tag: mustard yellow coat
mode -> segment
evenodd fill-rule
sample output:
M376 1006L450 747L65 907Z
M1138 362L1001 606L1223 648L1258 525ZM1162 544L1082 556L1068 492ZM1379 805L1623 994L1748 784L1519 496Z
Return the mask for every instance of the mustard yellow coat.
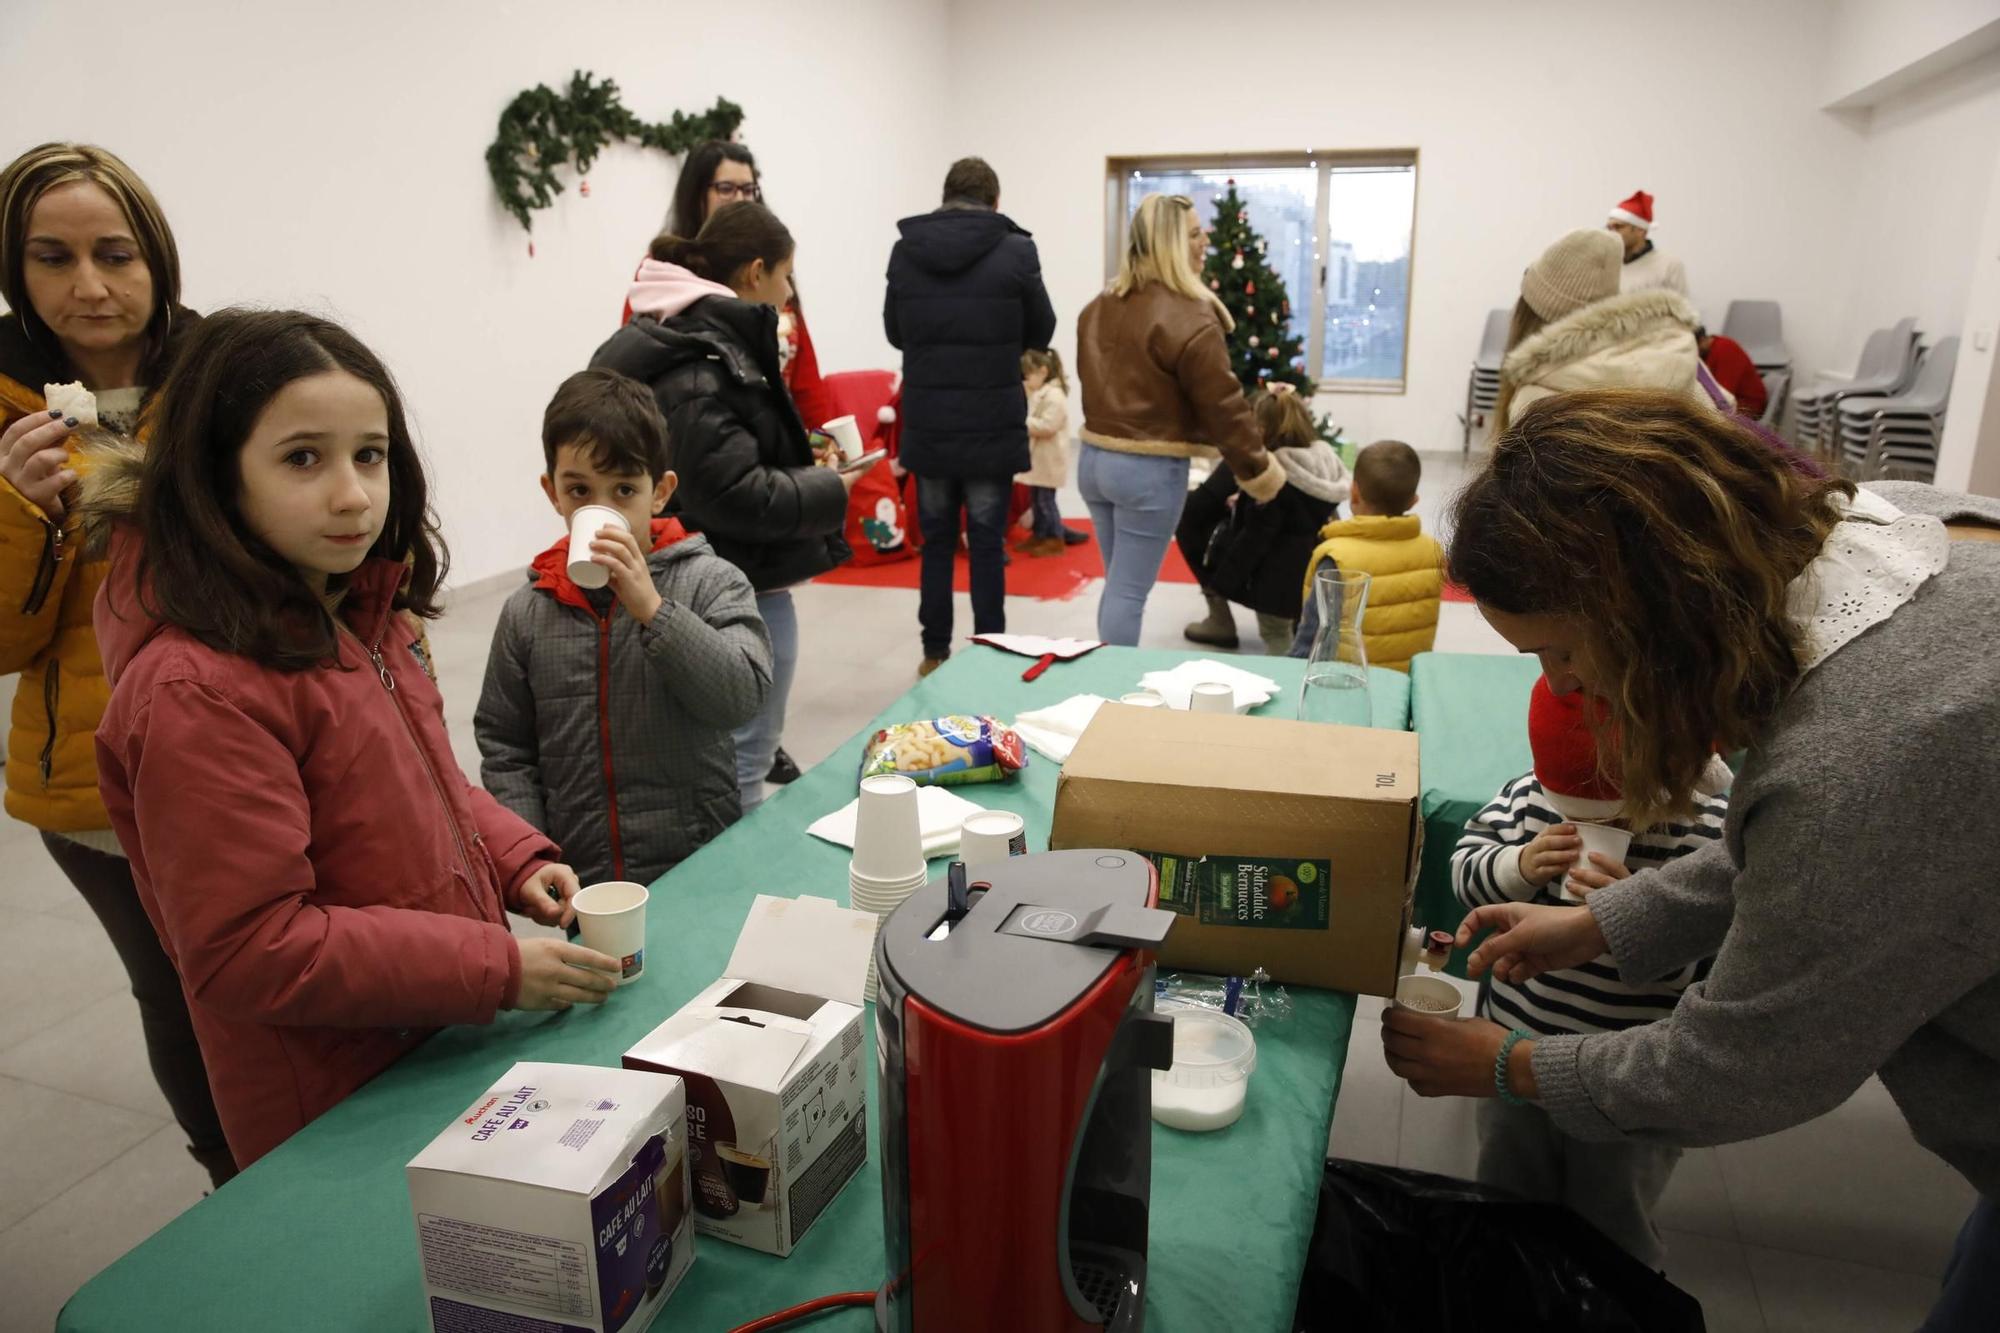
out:
M0 674L20 672L7 744L5 809L11 816L46 831L65 833L107 829L110 823L98 791L93 737L109 695L92 624L94 599L108 566L104 559L83 560L80 525L72 511L58 525L5 481L0 481ZM47 410L41 392L0 373L0 429L23 416Z
M1412 657L1433 647L1438 626L1443 578L1441 546L1421 530L1421 520L1413 514L1392 517L1368 516L1331 521L1321 529L1321 544L1314 549L1307 573L1304 596L1311 598L1313 576L1322 561L1330 559L1343 571L1365 573L1371 578L1364 614L1363 636L1368 665L1407 671Z

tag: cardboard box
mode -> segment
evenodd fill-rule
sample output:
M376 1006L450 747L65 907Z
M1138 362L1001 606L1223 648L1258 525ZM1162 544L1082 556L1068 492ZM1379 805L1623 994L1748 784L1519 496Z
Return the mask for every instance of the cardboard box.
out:
M1278 981L1381 995L1393 994L1421 850L1417 737L1411 733L1231 715L1111 706L1102 707L1077 743L1059 778L1050 836L1051 849L1116 847L1147 855L1161 871L1161 905L1181 915L1160 953L1162 967L1244 976L1261 965Z
M813 896L793 899L757 896L724 975L624 1054L628 1068L674 1073L685 1081L697 1229L707 1235L785 1257L867 1159L866 1078L863 1071L862 992L878 919Z
M693 1262L692 1200L685 1137L685 1098L681 1080L622 1069L528 1062L518 1064L406 1165L432 1329L440 1333L498 1333L532 1327L610 1333L642 1333L665 1303Z

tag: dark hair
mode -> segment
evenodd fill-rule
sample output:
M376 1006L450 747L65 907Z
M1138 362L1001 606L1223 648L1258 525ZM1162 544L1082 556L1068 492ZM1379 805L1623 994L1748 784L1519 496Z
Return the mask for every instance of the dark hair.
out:
M587 445L590 464L603 472L624 475L643 473L656 483L668 471L666 426L650 389L623 374L603 369L584 369L566 378L546 407L541 434L547 473L553 479L559 449L567 445Z
M1253 402L1254 415L1266 446L1271 449L1309 446L1320 438L1309 407L1298 394L1263 391L1255 395Z
M1386 515L1394 516L1406 513L1415 500L1421 479L1421 462L1415 451L1404 442L1385 439L1366 446L1357 455L1353 480L1371 507Z
M1026 349L1022 354L1020 364L1024 379L1032 369L1040 369L1044 371L1049 382L1056 384L1067 395L1069 386L1060 355L1054 349Z
M793 256L796 242L784 224L764 204L751 202L716 211L693 239L671 234L656 237L648 250L655 261L680 265L699 276L725 285L746 265L759 258L771 267Z
M347 330L323 318L295 311L225 310L190 329L152 406L152 437L144 462L136 513L144 541L138 580L145 613L181 628L215 650L241 655L278 670L302 670L337 657L337 630L330 613L293 567L247 528L240 511L240 455L258 416L286 385L336 369L364 381L381 395L388 419L390 500L382 529L368 555L407 562L409 571L394 599L395 609L434 619L440 612L435 598L449 562L428 505L426 480L394 382L382 362Z
M1448 574L1481 604L1510 614L1569 616L1581 621L1585 651L1608 698L1627 815L1643 826L1685 809L1711 753L1752 745L1802 674L1802 642L1788 610L1789 585L1819 553L1838 518L1834 496L1854 493L1850 483L1802 474L1739 422L1672 393L1634 389L1568 392L1536 402L1498 439L1489 464L1466 485L1452 505Z
M687 237L699 234L705 220L707 194L723 161L734 161L750 167L755 181L762 182L751 150L741 144L720 140L708 140L688 152L676 181L665 234Z
M953 163L945 177L941 201L947 205L955 203L971 203L987 208L997 208L1000 196L1000 183L997 174L986 161L978 157L965 157Z
M103 148L85 144L48 142L26 151L0 171L0 297L18 318L31 346L44 357L52 374L74 375L59 342L28 299L25 277L25 249L30 215L49 190L81 180L98 186L117 204L147 265L153 287L153 308L145 331L146 347L140 362L141 383L149 386L162 366L176 315L180 310L180 264L176 241L161 208L145 183L125 162Z

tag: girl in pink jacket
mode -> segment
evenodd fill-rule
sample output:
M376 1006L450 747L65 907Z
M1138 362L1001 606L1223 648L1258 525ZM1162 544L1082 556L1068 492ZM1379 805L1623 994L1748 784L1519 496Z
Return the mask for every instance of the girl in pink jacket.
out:
M224 312L194 329L159 397L148 451L104 450L87 478L86 509L111 536L111 566L94 617L113 694L96 739L101 789L145 907L182 979L230 1150L245 1167L446 1024L490 1022L500 1008L555 1009L604 1000L616 960L555 938L515 939L505 921L509 907L547 925L567 923L577 881L552 843L465 779L452 754L417 618L434 616L445 558L427 509L426 484L393 382L378 359L338 325L295 312Z

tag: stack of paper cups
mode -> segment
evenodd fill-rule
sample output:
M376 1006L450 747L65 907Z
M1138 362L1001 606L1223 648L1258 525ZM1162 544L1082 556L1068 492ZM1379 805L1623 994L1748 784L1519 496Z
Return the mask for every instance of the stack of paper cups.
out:
M884 920L929 880L921 838L916 784L904 775L882 775L861 780L854 851L850 864L850 905L853 909L872 912ZM872 950L864 990L866 1000L875 999L876 977Z

